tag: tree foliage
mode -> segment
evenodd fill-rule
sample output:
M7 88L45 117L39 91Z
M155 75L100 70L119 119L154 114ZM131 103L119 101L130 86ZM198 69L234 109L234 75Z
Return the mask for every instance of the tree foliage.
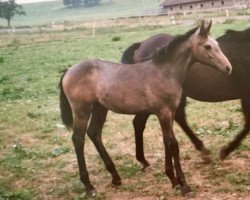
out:
M15 0L3 1L0 0L0 18L3 18L7 20L8 22L8 28L10 25L10 20L16 15L26 15L26 14L21 5L17 5L19 4L15 3Z
M88 6L92 6L97 5L99 1L102 1L100 0L63 0L63 2L65 6L72 5L74 7L78 7L80 6L83 1L85 5Z

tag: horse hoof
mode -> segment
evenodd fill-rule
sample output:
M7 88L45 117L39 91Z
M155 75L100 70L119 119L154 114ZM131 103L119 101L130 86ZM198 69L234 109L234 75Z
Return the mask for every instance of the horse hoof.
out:
M148 166L144 166L142 169L142 172L146 172L146 173L154 171L153 170L153 168L149 165Z
M177 183L173 183L175 184L172 184L172 188L175 190L181 190L181 185Z
M112 183L112 185L117 186L123 185L122 184L121 180L114 180L113 178Z
M201 150L202 154L206 155L210 155L211 153L212 152L208 149L204 147L203 146Z
M88 197L92 198L97 196L97 191L94 189L87 192L87 197Z
M223 160L221 161L225 160L230 153L231 151L229 147L230 146L225 146L223 147L222 147L219 154L220 160Z
M185 196L187 198L194 198L195 197L195 193L191 191L192 192L188 192Z
M206 155L202 153L201 156L202 160L206 163L208 164L213 162L213 161L210 156L206 154Z
M184 186L182 187L181 188L181 192L182 196L187 197L192 197L194 195L190 187L188 186Z
M226 149L228 148L224 147L220 150L219 157L220 155L220 160L223 160L221 161L225 160L228 154L226 153Z

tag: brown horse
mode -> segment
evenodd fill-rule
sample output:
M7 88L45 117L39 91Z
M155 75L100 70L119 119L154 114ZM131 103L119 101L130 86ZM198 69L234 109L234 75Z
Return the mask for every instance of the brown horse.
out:
M183 94L181 102L176 112L175 119L190 139L197 149L207 156L209 152L205 147L202 141L198 138L187 124L185 110L187 96L199 101L210 102L219 102L228 100L241 99L242 111L245 118L245 124L243 130L227 145L222 148L220 152L220 158L223 160L235 149L239 146L242 140L246 137L250 130L250 78L250 29L249 27L248 29L241 31L228 30L225 34L218 38L217 40L221 48L233 66L233 70L231 76L227 77L222 77L212 69L200 63L195 64L190 71L183 85ZM153 51L161 46L162 44L167 43L174 38L167 34L160 34L151 37L140 43L136 43L127 48L124 52L121 61L127 64L135 63L148 58ZM143 147L143 132L149 115L137 115L133 121L135 131L136 143L136 158L143 164L143 169L149 165L144 156Z
M180 164L179 151L178 144L173 132L173 123L175 112L181 99L182 91L182 84L188 72L193 64L197 61L208 64L223 73L229 75L232 69L231 65L220 49L217 42L208 35L211 26L211 22L206 28L203 21L201 26L191 30L186 33L177 37L167 46L161 48L155 52L152 59L141 63L130 65L118 64L100 60L87 60L75 65L68 69L62 77L60 83L60 98L61 116L65 126L74 128L72 138L78 162L81 180L84 184L88 194L92 195L97 194L89 179L84 156L84 142L86 132L93 142L101 157L107 169L112 174L112 183L116 185L121 185L121 179L117 171L102 142L101 134L108 110L124 114L154 114L158 117L162 130L165 148L165 171L171 182L173 187L180 186L183 195L187 195L191 190L187 183ZM88 127L89 116L91 116L91 119Z

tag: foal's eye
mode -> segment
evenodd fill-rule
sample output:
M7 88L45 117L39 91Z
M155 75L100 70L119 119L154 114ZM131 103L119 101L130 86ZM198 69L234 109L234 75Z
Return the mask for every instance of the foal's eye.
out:
M213 48L209 45L204 45L204 48L207 50L211 50Z

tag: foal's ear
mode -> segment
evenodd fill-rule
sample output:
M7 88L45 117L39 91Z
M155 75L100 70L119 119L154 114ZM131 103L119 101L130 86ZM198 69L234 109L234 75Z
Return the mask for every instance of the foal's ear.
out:
M205 30L205 20L202 20L201 23L200 27L200 31L199 34L203 34L203 33Z
M202 19L201 24L197 29L195 32L195 35L202 35L204 32L204 19L203 21Z
M205 29L207 34L209 34L212 24L212 20L211 19L208 25Z
M206 37L208 34L212 24L212 22L211 20L209 24L206 28L205 25L205 21L203 20L202 19L200 27L197 29L196 34L201 36Z

